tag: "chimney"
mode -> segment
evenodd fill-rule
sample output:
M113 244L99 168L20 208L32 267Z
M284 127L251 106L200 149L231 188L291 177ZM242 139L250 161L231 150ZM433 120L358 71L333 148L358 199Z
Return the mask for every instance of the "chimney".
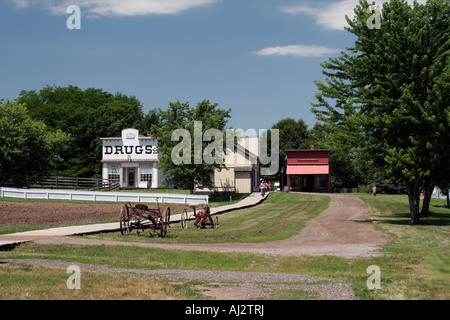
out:
M314 150L314 144L311 144L310 147L311 150Z

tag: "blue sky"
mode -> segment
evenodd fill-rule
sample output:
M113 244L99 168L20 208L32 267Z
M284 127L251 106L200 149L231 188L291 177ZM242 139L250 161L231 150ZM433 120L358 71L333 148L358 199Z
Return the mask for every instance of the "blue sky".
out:
M48 85L64 86L73 85L84 89L94 87L110 92L136 96L144 105L144 112L157 107L165 109L170 101L188 101L193 106L205 98L218 103L221 108L231 108L233 113L228 125L245 130L270 128L275 122L288 117L302 119L311 127L316 123L309 106L317 90L313 80L323 80L320 63L354 43L354 36L343 30L345 14L351 14L357 0L315 1L265 0L139 0L133 1L111 0L1 0L0 5L0 39L2 46L0 53L0 98L16 99L21 90L39 90ZM81 8L81 30L69 30L65 24L71 14L65 12L71 4Z

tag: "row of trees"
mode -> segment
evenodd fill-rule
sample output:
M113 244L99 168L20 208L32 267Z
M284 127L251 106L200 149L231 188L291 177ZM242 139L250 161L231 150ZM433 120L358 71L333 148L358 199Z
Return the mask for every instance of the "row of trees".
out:
M172 132L177 129L186 129L194 135L193 125L194 121L202 121L203 133L209 129L225 131L231 110L224 110L206 100L202 101L194 107L182 102L170 103L166 110L158 109L151 110L145 115L142 110L142 104L134 97L129 97L119 93L114 95L99 89L88 89L84 91L77 87L52 87L48 86L39 91L22 91L16 101L4 101L0 106L0 185L11 185L18 186L29 185L43 176L50 175L76 177L101 177L102 142L99 138L120 136L123 128L137 128L142 135L150 131L159 142L158 148L161 155L159 166L167 178L165 184L185 189L193 189L196 182L206 186L211 184L210 178L215 168L221 168L220 164L188 164L174 165L171 159L171 150L180 142L172 140ZM202 141L202 151L206 146L207 141Z
M374 17L371 4L364 0L359 1L353 21L347 17L349 27L345 29L356 36L354 47L348 48L336 58L331 58L322 64L325 81L315 81L318 91L311 109L319 122L309 131L302 120L285 119L272 126L280 130L280 163L285 167L284 149L307 148L310 142L315 143L316 147L330 149L330 163L333 187L378 184L387 192L407 192L410 206L411 224L420 223L420 216L429 214L429 204L435 185L446 191L450 188L450 100L450 2L443 0L429 0L425 6L415 3L411 7L405 0L392 0L383 4L379 29L367 28L367 22ZM426 191L421 213L419 214L420 195L422 190Z
M50 132L57 132L61 131L66 134L66 141L64 150L60 150L59 156L65 161L59 161L52 171L57 175L75 177L91 177L99 174L100 170L101 150L101 137L110 137L119 136L122 129L131 127L140 129L144 129L146 118L143 113L141 102L134 97L129 97L119 93L114 95L99 89L89 89L83 90L75 86L61 87L52 87L48 86L39 91L22 91L16 102L25 105L31 118L44 123Z
M279 129L280 150L279 151L280 157L279 161L280 169L287 168L287 160L286 149L309 149L312 143L316 149L330 149L329 157L331 178L331 187L335 190L341 188L357 188L362 192L369 192L371 189L369 185L375 184L379 186L378 190L384 193L406 193L406 188L404 184L391 178L368 164L366 160L361 156L356 156L356 153L352 151L352 146L348 143L336 144L334 138L341 133L337 132L332 126L326 123L316 123L310 130L305 122L301 119L286 118L279 121L272 126L272 129ZM274 177L265 177L274 180L281 180L282 171L280 170Z
M224 167L217 164L199 163L192 162L174 165L171 157L173 148L180 144L180 140L172 141L172 133L178 129L186 129L190 134L190 157L194 158L194 121L202 121L202 136L209 129L216 129L222 132L226 131L231 109L224 110L205 99L192 108L189 103L171 102L166 109L154 109L144 115L140 102L134 97L127 97L121 94L112 95L97 89L88 89L84 91L76 87L46 87L38 92L34 91L23 91L15 102L7 101L3 104L0 115L1 123L1 145L3 157L0 162L1 184L25 185L45 175L51 175L77 177L99 177L101 172L102 147L100 137L119 137L122 129L130 127L138 128L143 135L150 131L159 140L160 166L167 178L166 183L179 188L192 189L196 182L206 186L211 186L210 177L215 168ZM278 129L280 135L279 172L270 179L280 180L281 169L286 167L286 149L308 148L312 142L318 148L331 148L332 187L352 187L373 182L373 178L365 179L368 175L363 172L345 151L334 148L326 137L327 126L318 124L310 130L302 119L286 118L275 123L271 129ZM206 150L210 142L202 138L200 151ZM227 150L224 140L220 149Z

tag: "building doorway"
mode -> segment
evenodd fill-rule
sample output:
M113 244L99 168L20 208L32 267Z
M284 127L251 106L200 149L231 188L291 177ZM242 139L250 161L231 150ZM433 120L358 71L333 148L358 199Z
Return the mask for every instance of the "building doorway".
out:
M128 168L128 187L130 188L134 188L135 186L135 169L133 168Z
M303 175L302 178L302 191L305 192L313 192L314 190L314 175Z
M301 176L297 175L292 175L291 178L291 190L294 191L301 191Z

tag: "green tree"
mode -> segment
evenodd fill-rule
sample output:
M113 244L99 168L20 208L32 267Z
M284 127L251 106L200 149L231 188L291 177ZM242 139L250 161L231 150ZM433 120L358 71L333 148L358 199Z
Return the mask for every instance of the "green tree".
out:
M121 136L121 130L128 128L132 128L141 129L143 117L142 107L140 101L134 97L129 97L118 92L116 95L112 96L110 100L94 108L89 108L86 117L89 121L89 124L86 128L86 137L84 153L85 157L89 159L88 168L89 172L99 174L101 166L100 161L102 157L102 142L99 138L106 137L116 137Z
M308 130L308 127L305 122L301 119L296 120L289 117L279 121L272 126L272 130L277 128L279 137L279 168L287 168L287 155L285 150L290 149L296 149L309 148L311 140L311 136ZM264 131L261 137L263 143L261 147L262 148L267 146L267 154L271 154L272 138L272 131ZM271 177L265 177L266 179L277 180L281 180L281 170L276 175ZM269 165L261 165L261 167L269 167Z
M155 109L151 109L144 117L144 118L141 125L141 134L143 135L147 135L147 133L152 133L151 130L152 126L157 126L158 124L158 119L157 110Z
M385 175L393 179L404 181L407 189L410 206L411 224L420 223L419 207L420 191L425 184L433 184L440 176L448 176L449 151L446 142L450 141L449 113L450 71L450 40L449 30L450 2L442 0L429 0L426 5L415 3L412 7L404 0L393 0L383 4L380 29L369 29L366 23L372 14L367 1L361 1L355 9L355 16L353 20L347 19L350 26L347 30L356 36L355 46L339 57L324 64L328 78L326 84L318 83L319 91L319 104L313 106L313 111L322 119L334 124L336 129L341 125L346 135L353 127L359 135L358 152ZM327 98L333 99L335 104L331 105ZM325 110L318 109L325 106Z
M196 108L191 108L188 103L182 103L178 101L174 103L170 102L167 110L158 109L157 114L158 118L156 122L151 128L153 135L158 141L158 151L160 158L158 166L163 172L165 179L164 183L177 188L190 189L192 193L196 184L206 187L212 187L211 177L216 168L223 168L223 164L218 161L211 163L204 162L204 156L208 154L209 147L215 143L219 144L217 150L212 150L210 154L213 157L224 158L220 151L225 149L226 125L232 109L225 110L218 108L218 104L211 104L207 99L197 104ZM222 141L218 135L211 137L209 142L205 135L211 128L223 137ZM174 157L183 159L183 161L174 161Z
M66 160L56 168L54 174L65 176L85 177L100 176L101 145L99 137L120 136L122 129L133 127L141 129L143 118L142 105L138 99L118 93L114 95L99 89L89 88L84 91L76 86L60 87L47 86L39 91L22 91L18 100L26 105L32 118L43 121L49 128L67 133L70 137L67 150L60 155Z
M357 165L356 154L352 151L353 145L349 142L344 144L344 137L341 130L341 135L336 135L337 131L330 129L335 126L322 123L316 123L310 131L311 136L316 148L330 149L329 158L331 182L332 188L355 187L361 182L360 168ZM347 139L348 142L351 139Z
M50 131L43 122L32 119L29 115L25 105L7 100L0 105L0 184L19 186L28 185L43 176L47 175L62 159L58 154L64 150L69 137L60 130Z

